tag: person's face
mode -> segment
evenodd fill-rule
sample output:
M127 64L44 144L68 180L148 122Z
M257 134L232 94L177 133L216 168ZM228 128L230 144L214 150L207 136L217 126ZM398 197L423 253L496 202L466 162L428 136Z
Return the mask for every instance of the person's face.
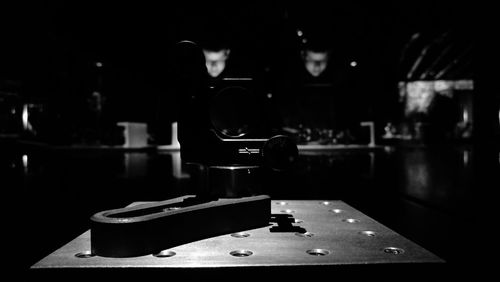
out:
M207 71L211 77L217 77L222 73L226 66L226 61L228 58L230 50L226 49L222 49L224 50L216 51L212 51L204 50L204 55L205 55Z
M318 77L319 76L323 73L326 68L328 64L328 52L316 52L308 50L307 50L303 52L303 58L306 70L314 77Z

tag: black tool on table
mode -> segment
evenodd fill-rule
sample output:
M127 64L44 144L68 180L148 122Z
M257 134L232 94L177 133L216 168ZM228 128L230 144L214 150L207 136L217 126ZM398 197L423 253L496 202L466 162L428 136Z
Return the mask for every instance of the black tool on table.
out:
M185 166L189 167L197 189L196 195L99 212L91 217L91 250L95 255L107 257L129 257L153 254L180 244L214 236L236 232L269 225L271 215L270 197L262 191L262 170L280 171L290 169L298 155L297 145L288 137L283 135L274 135L267 129L262 100L256 91L255 85L251 79L239 79L221 80L215 83L208 80L202 49L195 43L188 41L182 41L176 44L173 65L175 69L175 89L180 106L178 120L178 140L181 146L181 159Z

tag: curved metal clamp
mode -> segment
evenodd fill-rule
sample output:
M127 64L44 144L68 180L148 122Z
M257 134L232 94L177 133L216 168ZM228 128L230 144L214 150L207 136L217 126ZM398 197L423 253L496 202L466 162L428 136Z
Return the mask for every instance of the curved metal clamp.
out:
M129 207L98 212L91 217L91 249L94 254L106 257L129 257L147 255L157 253L165 249L190 242L219 235L237 232L269 225L271 210L270 197L266 195L248 197L219 199L210 201L200 199L194 196L186 196L153 203L142 204Z

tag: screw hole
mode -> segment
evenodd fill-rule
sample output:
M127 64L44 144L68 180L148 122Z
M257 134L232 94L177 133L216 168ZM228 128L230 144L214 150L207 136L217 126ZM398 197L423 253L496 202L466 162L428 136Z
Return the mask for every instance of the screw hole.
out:
M243 232L235 232L237 233L232 233L231 236L237 238L242 238L249 237L250 235L249 233Z
M159 258L171 257L176 255L177 254L173 251L168 250L164 250L158 253L152 255Z
M232 251L231 250L230 255L237 257L247 257L252 255L253 253L252 251L246 250L234 250L236 251Z
M384 252L390 254L398 255L404 253L404 250L400 248L392 247L387 247L383 249Z
M310 249L312 250L307 250L306 253L310 254L308 255L319 256L325 256L330 254L330 251L325 249Z
M344 211L340 209L331 209L328 211L336 214L342 213Z
M360 221L356 219L348 218L349 219L345 219L341 220L344 222L351 223L356 223L360 222Z
M371 237L377 236L376 235L376 233L372 231L362 231L358 233L361 233L359 234L365 235Z
M80 252L74 255L77 257L80 258L89 258L95 256L95 254L90 251L83 251L85 252Z

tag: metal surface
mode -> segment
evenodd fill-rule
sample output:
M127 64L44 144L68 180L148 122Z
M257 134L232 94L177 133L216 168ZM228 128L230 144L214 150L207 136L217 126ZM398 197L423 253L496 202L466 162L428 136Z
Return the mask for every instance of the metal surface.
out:
M360 212L342 201L283 201L271 201L272 218L268 227L248 230L238 235L228 234L197 241L173 247L158 254L127 258L109 258L82 254L87 254L90 249L90 232L86 232L32 266L32 269L76 268L81 269L89 268L96 269L146 268L163 269L208 269L234 267L314 266L318 267L329 266L380 264L433 264L445 262L440 258ZM303 236L297 236L297 233L307 233Z
M262 185L261 166L247 166L244 165L240 166L208 166L208 178L210 195L221 198L230 198L247 197L259 194L262 190Z

